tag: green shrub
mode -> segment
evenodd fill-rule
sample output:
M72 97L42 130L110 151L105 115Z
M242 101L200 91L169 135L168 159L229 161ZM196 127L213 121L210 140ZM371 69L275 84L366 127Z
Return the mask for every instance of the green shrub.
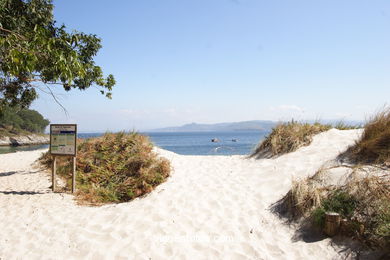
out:
M357 201L354 197L342 190L338 189L330 193L326 199L322 200L321 206L313 210L312 215L313 220L316 225L323 227L325 219L325 212L335 212L340 214L344 218L351 218L357 205Z
M323 207L319 207L315 209L314 209L311 215L311 216L313 220L314 224L320 227L323 227L325 223L325 215L326 211Z
M344 217L351 217L357 205L357 200L351 195L341 190L334 190L336 191L332 192L328 198L322 202L322 207L323 207L325 211L329 211L338 213L342 215Z
M373 220L375 228L375 234L379 237L383 237L387 242L390 246L390 200L386 200L381 202L377 209L378 213L376 217Z
M158 185L166 180L169 175L171 170L169 161L163 158L158 157L152 150L153 146L147 137L136 133L108 133L101 137L84 140L79 142L77 154L77 187L78 191L76 195L80 202L86 202L94 204L113 202L125 202L150 192ZM62 159L57 165L58 174L65 177L70 180L71 165L69 159ZM41 163L47 166L51 165L51 157L46 153L41 159Z

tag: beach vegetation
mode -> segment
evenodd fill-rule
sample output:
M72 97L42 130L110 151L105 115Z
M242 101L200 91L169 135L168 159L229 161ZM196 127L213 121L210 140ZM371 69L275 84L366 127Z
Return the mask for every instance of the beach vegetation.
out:
M150 192L158 185L162 183L169 177L171 169L170 163L167 159L159 157L153 150L153 146L148 137L134 132L130 133L120 132L122 133L107 133L101 137L82 140L78 140L77 155L77 187L76 198L80 203L96 204L125 202L146 194ZM69 188L71 184L71 165L70 158L62 158L58 157L57 170L58 174L68 181L67 186ZM51 166L52 159L48 152L41 157L40 162L48 168Z
M325 217L326 212L332 212L339 213L342 218L351 218L351 217L355 210L358 202L355 198L346 192L341 189L336 189L329 193L321 202L319 206L314 209L312 213L312 217L314 222L317 226L324 227Z
M325 125L317 122L313 124L307 123L303 123L292 120L292 121L284 123L279 124L273 128L270 134L262 141L251 155L251 157L260 158L266 158L278 156L287 153L295 151L302 146L308 145L312 142L312 137L317 134L328 130L333 127L330 125Z
M304 179L293 181L292 188L281 200L274 204L273 211L286 218L290 221L302 220L302 223L310 223L314 226L324 228L325 216L327 212L334 212L339 213L342 219L339 234L354 238L371 248L378 248L390 251L390 144L390 109L386 107L370 118L364 127L361 137L350 147L336 158L335 165L327 168L323 167L312 176ZM332 178L331 169L341 167L352 170L344 176L344 181L336 185L328 182Z
M295 151L300 147L309 145L312 142L313 136L322 132L335 128L341 130L347 130L361 128L361 126L348 124L342 121L339 121L334 124L323 124L318 121L314 123L300 122L293 120L278 124L272 130L270 134L266 136L264 140L257 146L250 156L254 158L269 158L278 156Z
M354 238L370 248L378 248L388 250L390 247L390 178L389 174L381 175L365 175L363 178L361 173L365 170L356 166L345 184L337 186L333 185L324 185L318 176L326 171L322 169L322 173L317 173L313 176L299 181L294 181L292 189L279 201L273 205L273 211L283 217L285 217L290 221L299 221L303 224L311 223L312 227L324 228L325 220L325 216L327 212L338 212L343 220L338 234Z
M344 157L349 159L356 163L371 164L369 163L381 164L385 164L390 166L390 107L386 107L380 111L370 118L364 127L364 131L361 138L352 146L345 152L339 156Z
M331 124L333 129L334 128L340 130L349 130L365 128L363 124L349 124L344 121L340 120L342 121L338 121L333 124Z

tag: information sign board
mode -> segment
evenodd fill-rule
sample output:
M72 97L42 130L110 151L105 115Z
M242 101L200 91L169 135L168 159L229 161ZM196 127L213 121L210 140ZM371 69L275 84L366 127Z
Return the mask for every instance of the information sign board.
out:
M76 156L76 152L77 124L50 124L50 153L53 155L57 155Z

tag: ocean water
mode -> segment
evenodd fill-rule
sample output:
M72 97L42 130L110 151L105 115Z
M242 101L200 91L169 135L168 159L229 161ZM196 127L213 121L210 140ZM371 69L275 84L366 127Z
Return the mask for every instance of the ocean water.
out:
M0 146L0 154L9 153L20 151L31 151L46 148L50 147L49 146L48 144L42 144L38 145L34 145L18 146Z
M264 139L267 132L255 131L239 132L241 131L235 131L233 132L168 132L147 132L141 133L150 137L151 141L157 146L170 151L183 155L246 155L250 154L259 142ZM10 147L0 147L0 154L19 151L33 150L47 148L49 145L34 145L30 146ZM102 135L105 133L79 133L78 138L88 138L97 137ZM212 142L212 139L218 139L218 142Z
M248 131L244 132L236 131L231 132L143 132L142 134L149 136L151 141L157 146L163 149L183 155L246 155L250 154L259 142L264 139L267 132L255 131ZM101 136L103 133L80 133L79 138L88 138ZM212 142L211 139L218 139L218 142Z
M248 155L264 137L266 133L262 132L251 131L249 132L213 132L181 133L146 133L155 145L164 149L183 155ZM218 139L218 142L212 142L211 139Z

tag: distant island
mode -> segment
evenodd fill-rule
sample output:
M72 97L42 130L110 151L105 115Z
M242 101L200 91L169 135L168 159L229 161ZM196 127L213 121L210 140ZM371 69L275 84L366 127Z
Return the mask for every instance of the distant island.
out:
M200 124L196 123L186 124L182 126L174 127L170 127L154 129L147 132L218 132L241 131L271 131L273 127L277 124L277 122L266 120L254 120L252 121L233 122L210 124Z
M251 120L253 121L230 122L210 124L202 124L196 123L186 124L181 126L169 127L154 129L145 132L227 132L242 131L240 132L249 131L259 131L270 132L277 124L282 123L281 121L261 120ZM325 124L329 124L335 126L342 125L361 126L365 125L363 121L344 120L320 120L321 123ZM305 120L301 122L306 122L312 124L319 120Z

